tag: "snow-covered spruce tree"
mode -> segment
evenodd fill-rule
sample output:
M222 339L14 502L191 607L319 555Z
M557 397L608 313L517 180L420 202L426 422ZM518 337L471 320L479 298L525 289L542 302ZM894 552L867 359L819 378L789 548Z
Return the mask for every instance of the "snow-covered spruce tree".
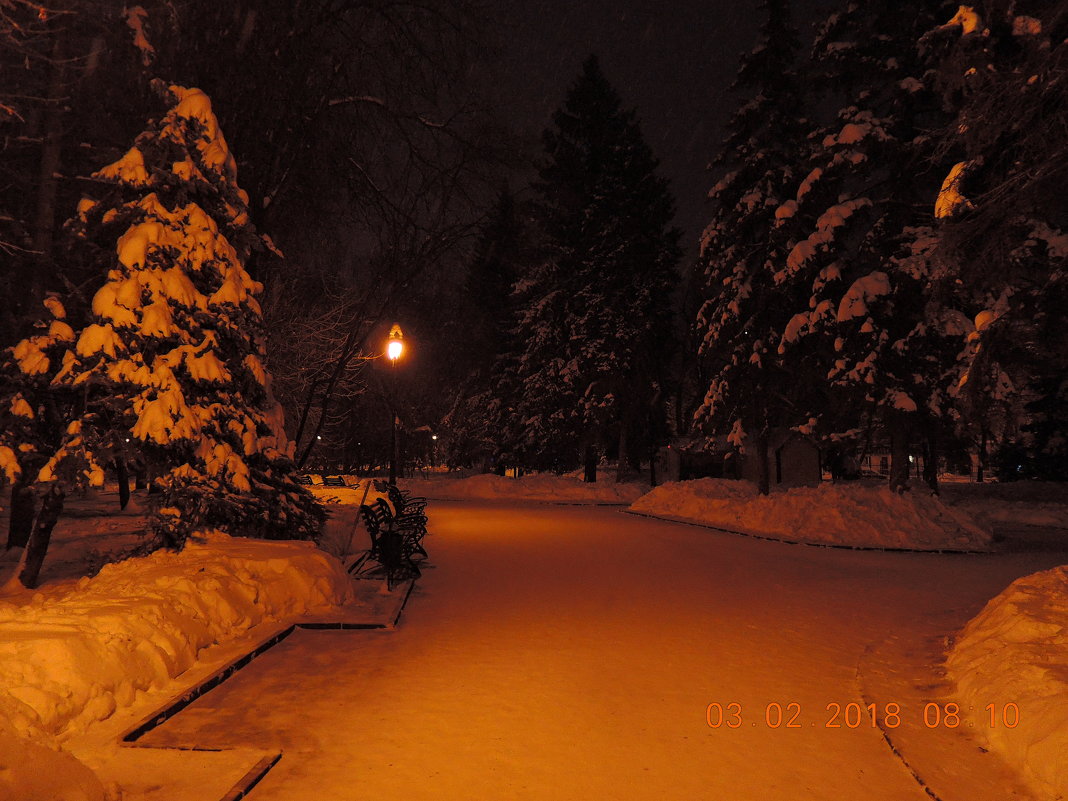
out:
M926 447L927 480L935 487L939 440L953 428L952 389L967 323L939 276L934 251L937 243L930 203L937 195L942 177L933 163L933 144L927 131L946 122L919 39L935 20L941 4L915 0L905 3L881 1L849 4L844 12L830 16L817 35L811 74L843 102L836 120L815 137L807 172L789 212L806 225L781 266L781 283L807 288L808 300L796 309L777 347L785 358L819 353L829 406L809 409L815 429L833 441L854 441L873 430L889 437L892 459L890 485L899 491L906 489L911 446L919 439Z
M516 312L512 299L512 291L518 277L525 269L530 257L530 223L527 215L513 193L507 190L501 192L482 229L476 252L468 273L460 303L462 326L454 332L460 369L465 377L460 383L443 422L449 432L448 459L451 464L469 466L493 456L500 466L507 462L518 463L506 444L504 431L509 409L515 402L514 365L517 344L514 339Z
M798 288L776 281L790 245L785 224L793 214L800 167L807 152L805 106L796 69L798 43L787 0L767 0L762 4L767 16L757 46L743 57L734 88L750 94L729 122L729 132L715 161L724 174L708 195L716 204L713 217L703 233L697 269L703 273L704 301L695 324L701 336L700 355L710 380L694 420L707 434L728 434L731 442L757 459L760 492L768 493L767 455L770 430L804 424L800 395L814 386L803 379L805 359L782 359L776 348L798 298L787 299L787 293Z
M323 517L317 502L292 480L291 448L264 364L261 312L255 296L263 289L246 272L242 263L257 237L247 218L247 198L237 185L235 165L206 95L198 90L175 86L159 89L173 105L120 160L98 171L98 198L83 200L71 225L75 257L98 264L107 279L91 299L91 322L77 331L63 332L63 351L33 365L24 345L20 365L25 373L54 371L51 386L76 390L83 400L60 443L37 473L36 482L71 481L102 484L104 466L133 452L154 471L159 491L153 526L164 543L180 546L191 532L205 527L220 527L234 534L281 538L314 538Z
M501 420L502 457L530 469L563 471L573 469L580 461L585 418L581 404L583 387L577 355L571 353L569 308L564 272L553 259L542 258L515 284L514 299L517 310L516 338L522 344L507 373L508 382L495 400L501 411L508 409L512 412Z
M976 329L970 338L960 396L968 425L984 458L987 442L1002 448L999 470L1003 478L1026 476L1068 480L1068 329L1065 310L1068 299L1068 200L1063 189L1068 179L1068 85L1065 81L1068 22L1064 3L991 1L974 7L961 6L949 21L928 33L923 43L942 55L940 87L945 104L958 112L939 140L947 175L934 211L940 219L940 254L949 269L945 280L962 284L972 304ZM1018 416L1022 431L1012 426Z
M536 186L538 215L548 255L517 283L520 341L527 344L516 368L522 388L514 416L522 432L522 446L536 466L573 467L583 457L587 480L594 480L598 453L614 435L619 438L623 459L636 443L624 441L636 421L645 421L660 388L672 338L669 296L677 278L678 232L670 227L674 207L665 181L656 175L657 161L643 139L634 111L627 111L591 56L543 137L547 157Z

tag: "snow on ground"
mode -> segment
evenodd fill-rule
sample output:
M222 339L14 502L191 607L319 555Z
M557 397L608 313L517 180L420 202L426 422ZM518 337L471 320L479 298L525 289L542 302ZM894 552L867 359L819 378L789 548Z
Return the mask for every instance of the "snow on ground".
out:
M973 482L948 483L942 484L942 494L946 502L965 511L979 523L990 528L997 528L1005 525L1018 526L1035 526L1068 529L1068 486L1060 482L1021 481L1015 482L978 484Z
M370 540L358 515L358 509L361 504L373 504L376 499L381 498L392 506L387 495L361 483L350 486L340 487L328 487L317 485L306 487L326 509L327 517L322 538L319 543L320 547L327 552L342 559L360 550L367 549Z
M429 479L411 479L399 481L399 485L410 490L415 494L435 499L469 500L473 499L531 501L589 504L594 503L626 504L635 500L648 490L648 484L632 483L617 483L614 477L602 474L603 478L595 483L586 483L576 476L541 473L514 478L489 474L482 474L460 479L443 478Z
M904 495L893 493L882 483L876 486L855 482L796 488L760 496L754 483L743 481L707 478L662 484L630 505L631 511L696 522L733 531L791 541L819 544L928 550L984 550L991 544L991 535L964 512L949 506L919 487Z
M961 706L973 727L983 734L989 746L1022 772L1043 798L1068 798L1068 595L1068 565L1019 578L985 606L984 610L964 627L947 659L947 670L956 683Z
M337 607L351 598L352 585L342 565L309 543L246 540L211 531L179 552L157 551L151 555L106 565L95 577L54 583L34 592L9 585L0 601L0 736L4 744L0 761L0 798L68 798L21 782L42 777L40 769L24 775L13 769L14 755L52 745L129 705L143 692L163 685L195 664L202 649L239 637L261 623L288 619ZM85 777L63 754L53 755L50 761L76 784ZM68 796L72 798L100 798L99 788ZM35 755L35 764L40 764L46 751Z
M920 801L929 798L868 719L867 703L875 703L880 722L897 706L902 726L891 731L895 744L910 754L905 724L921 730L922 778L941 801L1021 801L993 753L982 754L968 729L924 728L923 704L954 700L928 691L940 655L859 675L858 663L868 646L895 634L911 653L918 642L938 644L1016 577L1055 565L1065 554L919 554L805 549L626 515L620 509L450 501L431 505L432 562L410 599L402 625L389 632L301 631L148 734L143 745L159 748L257 748L285 754L250 795L250 801L513 799L568 801L583 799L729 799L733 801ZM708 723L712 703L723 709L723 722Z
M126 513L115 510L114 493L99 493L70 506L45 565L43 590L0 598L0 799L98 801L108 795L89 770L55 746L71 747L83 730L98 731L94 721L139 700L109 720L107 726L174 683L171 678L195 661L204 644L240 637L259 621L283 620L344 602L351 586L338 562L306 544L234 540L215 534L177 554L163 552L110 565L93 578L76 578L109 558L130 554L143 544L143 521L137 493ZM946 487L948 507L916 492L909 504L877 487L857 483L781 493L761 500L751 485L706 479L664 486L638 500L642 488L610 481L590 486L574 477L533 476L517 479L495 476L401 482L419 495L590 503L637 501L633 509L788 539L794 527L809 541L944 549L984 547L989 541L961 509L982 520L1067 526L1062 485L993 485ZM1066 567L1018 580L965 629L947 666L960 688L960 703L983 714L987 703L1019 703L1022 723L1014 730L982 728L994 751L1022 769L1036 786L1064 793L1065 768L1049 755L1068 752L1068 681L1064 621L1068 607ZM518 603L512 584L535 559L552 567L528 582L528 599L544 622L543 598L558 595L552 586L576 537L553 526L506 558L504 549L515 533L513 519L495 518L476 529L478 582L502 580L502 600L475 604L481 610ZM314 488L331 513L324 545L338 556L364 546L365 534L355 521L363 487ZM601 629L611 615L600 614L626 600L639 584L614 577L597 603L571 593L553 613ZM419 639L464 637L447 625L453 596L469 594L467 574L446 582L440 569L427 575L427 588L442 582ZM691 541L664 528L652 538L638 537L613 558L613 564L641 576L668 557L659 540ZM917 583L913 566L900 565L912 578L871 608L895 608L921 591L940 604L950 604L942 586L959 568ZM659 592L648 598L657 621L673 620L686 608L675 585L683 576L673 559ZM717 628L746 613L755 588L739 578L716 619ZM1006 585L962 577L952 580L977 598L989 597ZM791 548L789 560L774 569L763 549L751 581L790 569L798 554ZM962 558L977 576L996 569L995 558L899 556L914 559ZM864 562L848 566L859 571L864 592L846 591L850 599L873 593L880 587ZM827 628L853 631L849 610L842 620L827 615L810 635L824 637ZM422 660L408 666L390 659L390 670L414 671L415 684L427 681ZM821 564L843 558L815 550L804 562L822 576ZM645 531L638 519L603 521L613 533L634 521L635 536ZM738 538L707 541L732 553L748 546ZM590 543L599 560L621 546L613 537L610 543ZM782 617L768 614L766 622L780 646ZM709 556L684 563L693 568L731 563ZM378 748L375 730L360 734L364 748ZM457 533L468 531L469 513L451 520ZM794 698L798 686L785 684L775 698ZM694 574L683 583L705 586L709 575ZM824 577L833 584L848 579L839 569ZM577 617L567 610L575 604L593 606ZM816 640L805 637L798 650L807 654ZM734 774L747 770L748 761L739 755ZM363 686L367 665L350 679ZM439 568L447 565L448 549L443 546ZM511 571L499 563L517 557ZM753 543L752 547L779 548L772 543ZM547 551L542 535L555 537ZM871 628L873 638L889 621Z
M0 728L0 798L13 801L101 801L107 796L104 786L90 769L70 754L20 737Z
M352 588L343 566L308 543L254 541L212 532L178 552L163 551L105 566L95 577L0 598L0 708L5 724L21 733L58 735L81 729L131 702L137 692L173 678L191 666L202 648L238 636L266 620L281 620L345 603Z
M148 529L147 494L143 491L134 491L126 509L119 510L117 486L111 485L105 490L90 490L81 495L73 495L67 499L63 513L54 530L40 578L42 584L94 574L106 564L146 553L152 538ZM4 584L14 571L19 552L3 550L0 546L0 585ZM6 535L9 522L6 509L0 507L0 538ZM7 501L6 494L0 492L0 505Z

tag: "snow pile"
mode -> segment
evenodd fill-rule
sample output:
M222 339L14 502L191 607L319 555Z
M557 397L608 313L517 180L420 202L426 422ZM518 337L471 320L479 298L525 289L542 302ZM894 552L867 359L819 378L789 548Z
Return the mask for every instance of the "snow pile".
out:
M752 482L705 478L683 482L672 482L659 486L630 505L631 511L701 523L734 531L805 543L932 550L970 550L988 548L992 537L963 512L949 508L934 496L918 489L904 495L893 493L885 485L871 486L860 484L824 484L815 488L801 487L761 497Z
M513 478L489 474L481 474L462 479L424 480L415 479L399 482L401 486L416 494L438 499L524 500L569 503L600 503L627 504L637 499L648 489L647 485L632 483L617 483L613 478L593 483L587 483L573 476L544 473Z
M35 740L76 732L133 702L138 691L161 686L193 665L202 648L241 636L256 625L335 607L351 597L351 583L341 564L307 543L238 539L216 532L193 541L181 552L159 551L151 555L105 566L95 577L0 599L0 722L10 731Z
M22 739L0 730L0 798L22 801L104 801L108 796L99 780L91 770L69 753L58 751L41 744Z
M1068 565L1020 578L995 598L964 628L947 659L947 670L958 686L957 700L977 732L1046 798L1068 798L1068 668ZM991 722L989 705L994 704L994 726Z

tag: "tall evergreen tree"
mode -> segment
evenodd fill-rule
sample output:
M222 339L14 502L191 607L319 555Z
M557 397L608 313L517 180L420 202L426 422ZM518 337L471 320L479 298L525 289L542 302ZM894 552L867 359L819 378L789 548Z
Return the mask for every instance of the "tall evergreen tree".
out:
M506 440L507 411L515 401L514 373L516 312L512 294L514 285L529 263L532 248L529 216L511 191L505 190L499 196L482 230L476 252L464 285L458 318L463 323L454 332L454 338L460 341L458 372L463 376L444 422L449 430L448 460L453 464L468 465L493 457L500 463L519 461Z
M762 5L767 15L758 44L743 58L734 87L751 94L730 119L729 132L715 161L725 173L708 194L716 204L712 219L703 234L697 269L703 273L704 301L695 324L701 337L700 352L710 384L694 418L708 434L729 434L731 442L756 457L760 492L769 492L768 446L771 429L798 425L808 420L800 417L798 395L809 386L800 380L801 360L785 361L776 348L791 315L784 288L777 278L789 247L785 226L797 206L793 198L801 176L797 174L807 149L805 107L796 65L798 45L787 0L766 0Z
M975 314L975 332L970 336L960 393L962 406L982 456L1001 410L1015 407L1021 411L1022 431L1010 430L1003 457L1002 477L1068 478L1068 334L1064 309L1068 299L1068 203L1063 188L1068 178L1068 86L1064 81L1068 28L1064 3L1024 2L1012 3L993 0L974 7L964 7L924 38L924 44L943 57L939 74L943 102L958 113L937 141L948 173L934 211L939 218L940 254L946 267L945 283L964 286Z
M33 469L32 482L45 486L49 497L75 484L101 485L107 464L138 457L156 469L161 494L153 525L164 542L178 546L195 530L210 526L265 537L315 537L323 516L315 500L292 480L292 448L282 428L281 410L272 397L264 361L262 319L256 297L262 290L242 266L257 237L247 216L247 197L237 184L234 161L207 98L201 91L174 86L162 90L173 106L144 132L120 160L97 172L98 197L84 199L71 225L74 242L72 257L97 266L107 278L93 296L84 325L77 330L64 320L65 310L55 303L49 333L24 340L10 352L15 366L29 379L48 377L48 386L76 404L62 435L43 453L36 443L4 443ZM15 401L25 417L39 417L48 412L47 394L29 412Z
M955 382L955 358L968 331L949 287L939 285L931 204L942 179L933 162L933 145L928 131L945 123L946 116L933 90L934 74L918 41L938 18L942 4L919 0L902 5L898 2L853 3L827 20L816 39L813 73L842 103L837 119L815 137L807 175L798 188L793 216L804 225L782 266L782 281L809 291L780 339L779 350L789 359L794 353L820 354L826 389L835 402L809 410L815 427L828 437L855 440L872 424L889 435L892 454L890 486L902 491L906 486L911 445L922 440L929 455L927 480L936 487L937 443L952 427L952 388Z
M665 180L656 175L657 161L642 137L635 112L622 109L621 101L600 70L597 59L590 56L543 137L547 157L537 187L539 219L548 255L516 285L520 307L519 338L526 344L516 367L522 390L515 412L527 458L539 466L574 467L582 454L588 480L594 480L598 454L615 435L624 451L629 449L626 439L636 420L646 420L664 379L659 368L671 346L669 294L677 280L678 231L670 227L674 207Z

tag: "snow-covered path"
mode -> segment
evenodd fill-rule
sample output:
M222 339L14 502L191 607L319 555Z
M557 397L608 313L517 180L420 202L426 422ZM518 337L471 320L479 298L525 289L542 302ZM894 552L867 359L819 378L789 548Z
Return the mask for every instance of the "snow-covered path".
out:
M398 630L389 632L299 632L141 741L146 745L281 747L285 756L251 794L252 801L322 799L701 799L923 799L928 797L866 717L857 729L846 726L845 707L860 700L857 667L867 647L893 637L920 642L963 622L1015 577L1065 560L1065 554L953 556L838 551L765 542L626 515L619 510L478 503L434 503L428 542L434 565L419 583ZM903 722L915 729L923 710L893 695L896 680L915 686L932 678L914 666L872 677L880 717L889 701L901 703ZM980 754L960 731L922 732L959 762ZM705 711L711 702L740 705L741 726L709 728ZM977 766L992 798L1013 798L991 761ZM953 789L921 769L941 799L951 800ZM776 729L774 712L779 703L785 716Z

